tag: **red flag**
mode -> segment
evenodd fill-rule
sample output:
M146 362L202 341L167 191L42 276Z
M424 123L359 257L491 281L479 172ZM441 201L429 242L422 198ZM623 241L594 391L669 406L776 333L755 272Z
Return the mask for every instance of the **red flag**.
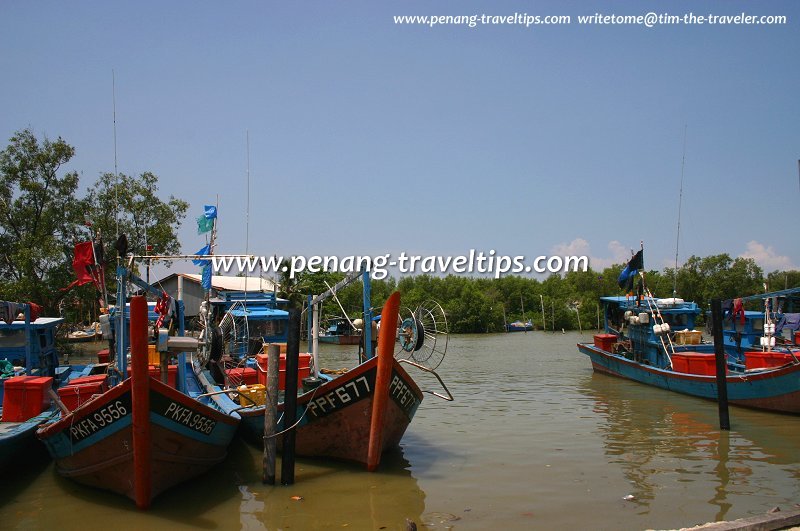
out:
M93 243L90 241L76 244L74 257L72 265L77 279L61 291L66 291L76 286L79 286L90 282L99 283L93 274L95 263Z

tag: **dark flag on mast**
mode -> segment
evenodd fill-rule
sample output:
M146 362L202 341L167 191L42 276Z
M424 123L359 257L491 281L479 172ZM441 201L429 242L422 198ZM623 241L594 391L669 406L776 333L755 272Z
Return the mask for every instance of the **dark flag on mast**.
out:
M640 249L631 259L618 277L618 283L619 287L629 292L633 287L633 280L640 269L643 269L643 249Z

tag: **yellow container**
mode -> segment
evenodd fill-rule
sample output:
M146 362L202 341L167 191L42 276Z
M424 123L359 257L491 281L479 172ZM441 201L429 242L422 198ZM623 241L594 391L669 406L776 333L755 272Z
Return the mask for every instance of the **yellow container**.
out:
M266 390L264 385L260 384L255 384L251 385L244 385L237 388L239 394L238 399L239 404L243 406L264 405L266 400Z
M148 347L148 365L160 365L160 353L156 349L156 345L150 344Z
M702 332L697 330L683 330L676 332L675 336L676 340L676 344L681 345L697 345L701 343Z

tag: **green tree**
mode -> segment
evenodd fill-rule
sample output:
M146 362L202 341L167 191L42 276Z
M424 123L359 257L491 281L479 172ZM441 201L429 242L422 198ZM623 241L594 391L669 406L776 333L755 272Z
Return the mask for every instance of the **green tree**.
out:
M105 241L113 241L117 233L126 235L129 251L137 255L152 254L179 254L182 250L176 234L188 210L188 203L171 195L165 202L158 197L158 177L150 172L145 172L136 177L120 174L104 173L87 193L86 202L88 206L87 217L91 220L96 231L100 232ZM147 252L145 242L152 247L152 252Z
M54 314L64 294L59 288L65 287L73 278L71 267L74 240L79 236L84 203L75 197L79 179L76 172L62 173L61 168L74 156L75 150L61 138L51 141L46 137L40 141L29 128L12 135L9 145L0 154L0 279L0 298L23 301L32 301L43 306L46 313Z

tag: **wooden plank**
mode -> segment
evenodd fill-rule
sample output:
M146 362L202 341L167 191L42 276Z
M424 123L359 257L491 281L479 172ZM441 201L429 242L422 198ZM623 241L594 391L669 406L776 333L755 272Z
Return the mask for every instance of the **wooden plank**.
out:
M796 508L786 511L774 510L763 515L735 520L727 522L715 522L685 529L705 531L769 531L781 529L785 529L800 525L800 509Z

